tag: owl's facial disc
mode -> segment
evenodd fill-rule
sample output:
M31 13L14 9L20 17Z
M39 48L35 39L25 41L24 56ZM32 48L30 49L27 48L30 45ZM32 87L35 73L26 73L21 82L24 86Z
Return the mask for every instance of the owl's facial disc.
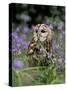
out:
M38 41L38 40L42 42L45 41L48 35L48 29L47 31L46 27L41 26L38 28L39 27L35 27L34 32L34 40L37 41Z
M48 35L48 32L47 31L42 29L39 37L41 42L45 41Z

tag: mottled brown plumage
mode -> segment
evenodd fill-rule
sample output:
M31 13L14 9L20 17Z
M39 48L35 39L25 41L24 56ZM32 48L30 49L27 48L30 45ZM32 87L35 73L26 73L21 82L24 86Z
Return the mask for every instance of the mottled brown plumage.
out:
M46 60L51 59L53 55L52 43L53 37L53 31L49 28L50 27L45 24L37 24L34 28L34 30L32 40L30 43L28 50L29 61L28 59L29 63L29 66L35 66L42 65L46 65L47 64ZM43 49L42 54L40 50Z

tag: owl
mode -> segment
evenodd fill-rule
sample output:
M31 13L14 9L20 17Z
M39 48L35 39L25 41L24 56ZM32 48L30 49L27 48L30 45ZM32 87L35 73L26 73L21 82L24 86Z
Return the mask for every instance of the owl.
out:
M28 60L29 66L33 67L36 66L41 66L48 65L51 58L52 60L53 56L53 52L52 43L54 32L50 29L48 25L44 24L37 24L34 28L33 36L28 48L28 57L29 55Z

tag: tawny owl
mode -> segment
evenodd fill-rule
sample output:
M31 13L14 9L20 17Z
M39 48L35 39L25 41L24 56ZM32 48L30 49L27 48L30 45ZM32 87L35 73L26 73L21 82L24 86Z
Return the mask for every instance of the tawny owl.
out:
M40 65L44 66L42 65L48 65L48 63L50 60L51 58L52 60L53 55L52 42L53 38L53 34L54 34L52 30L50 29L48 25L44 24L37 24L34 28L33 37L31 42L30 43L28 50L28 54L29 58L28 57L29 66L42 66Z

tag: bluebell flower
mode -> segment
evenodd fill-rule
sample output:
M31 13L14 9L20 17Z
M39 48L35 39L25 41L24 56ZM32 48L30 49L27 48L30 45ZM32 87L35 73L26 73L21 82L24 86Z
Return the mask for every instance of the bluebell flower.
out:
M21 37L22 40L25 40L26 38L26 34L23 34Z
M56 47L56 53L58 54L59 49Z
M12 48L12 52L16 52L17 50L17 48Z
M59 44L55 46L57 47L55 48L56 50L57 55L59 51Z
M16 30L16 32L19 32L19 27L17 27Z
M28 47L30 43L31 42L27 42L23 48L26 49L28 49Z
M11 52L16 52L17 50L17 48L13 48L8 50Z
M34 30L35 26L36 25L32 25L32 30Z
M18 38L20 39L17 39L17 43L21 43L20 44L22 43L22 39Z
M57 48L56 47L56 40L53 40L52 45L53 49Z
M19 38L17 40L17 45L20 46L22 45L23 40Z
M49 26L52 31L53 29L53 25L51 23L50 26Z
M32 25L32 28L36 27L34 26L36 25Z
M28 26L26 26L28 25L24 26L24 33L28 33L30 30Z
M50 23L49 19L46 19L45 23L49 25Z
M18 38L18 34L16 32L12 32L12 36L17 40Z
M14 60L14 65L13 63L14 68L19 69L20 69L24 67L24 63L22 61L17 58Z
M63 28L62 24L58 26L58 30L62 30L62 26Z
M59 43L58 46L55 39L52 44L53 49L57 51L55 52L58 53L59 49Z

